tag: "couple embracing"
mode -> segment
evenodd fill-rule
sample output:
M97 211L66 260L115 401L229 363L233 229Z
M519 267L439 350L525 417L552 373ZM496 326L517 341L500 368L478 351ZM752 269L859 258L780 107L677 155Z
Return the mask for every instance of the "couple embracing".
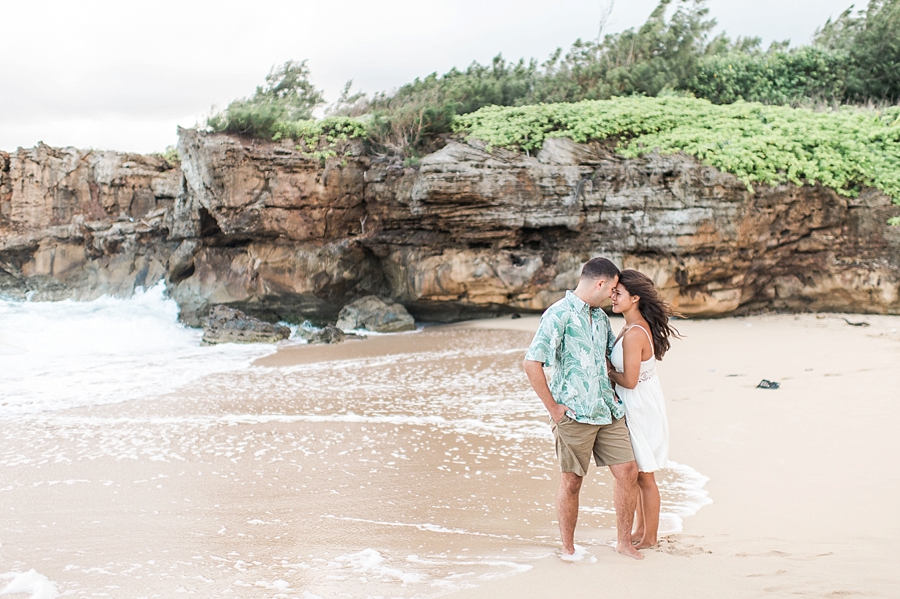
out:
M546 310L523 363L528 379L550 414L561 476L556 505L564 558L575 556L574 533L577 520L581 486L592 456L597 466L608 466L615 480L614 497L617 528L616 551L636 559L643 559L638 550L656 545L661 501L653 472L668 465L668 428L663 397L654 366L670 347L669 338L678 334L668 323L674 313L669 305L661 300L650 278L634 270L621 271L609 260L595 257L585 264L576 288ZM625 325L619 335L614 334L607 316L600 306L611 297L614 312L624 315ZM549 383L542 367L552 367Z

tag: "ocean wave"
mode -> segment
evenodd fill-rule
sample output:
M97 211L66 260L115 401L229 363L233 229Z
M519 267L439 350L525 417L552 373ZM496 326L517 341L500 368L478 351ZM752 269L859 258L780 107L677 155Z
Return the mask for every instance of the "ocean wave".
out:
M204 346L201 342L202 332L179 324L177 303L165 296L164 286L160 284L128 299L104 297L88 302L68 300L59 302L22 302L0 299L0 387L4 390L0 403L0 416L35 413L126 401L170 392L207 374L245 368L255 359L275 351L274 347L261 344Z

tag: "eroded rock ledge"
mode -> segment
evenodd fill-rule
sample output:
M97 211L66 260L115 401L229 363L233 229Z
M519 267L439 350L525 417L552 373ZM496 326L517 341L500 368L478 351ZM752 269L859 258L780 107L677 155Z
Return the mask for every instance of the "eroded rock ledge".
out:
M333 322L344 304L369 294L399 301L418 319L443 321L493 313L543 310L576 282L581 262L598 254L649 274L680 310L688 315L715 316L761 309L900 313L900 229L885 225L900 209L874 189L849 200L824 187L759 186L753 194L734 178L683 155L622 159L597 144L582 145L554 138L535 157L453 141L411 169L367 156L354 147L323 165L305 157L289 143L269 143L181 129L179 169L160 157L40 147L0 155L0 294L37 300L126 295L164 279L186 322L197 326L212 306L224 304L270 320Z

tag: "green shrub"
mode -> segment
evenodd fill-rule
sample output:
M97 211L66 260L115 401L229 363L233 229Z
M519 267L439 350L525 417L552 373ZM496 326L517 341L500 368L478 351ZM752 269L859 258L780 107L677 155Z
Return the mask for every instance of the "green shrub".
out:
M290 139L298 142L298 148L311 157L322 160L335 155L338 144L342 141L367 137L366 119L343 116L331 116L320 120L312 119L312 111L323 103L323 95L309 82L309 72L304 62L289 61L278 67L273 67L266 79L266 85L258 87L250 98L233 101L225 110L210 117L207 124L212 131L243 134L271 140ZM357 99L349 97L349 82L341 101L348 103Z
M867 8L854 14L852 5L835 22L830 20L816 32L814 43L819 46L849 53L850 65L847 84L847 99L856 102L878 100L893 102L900 100L900 13L900 0L871 0Z
M402 156L413 154L426 137L450 131L456 111L453 101L448 101L439 88L430 85L415 93L399 93L389 98L382 98L372 105L372 119L369 126L370 140L379 151Z
M549 137L568 137L578 142L619 138L618 152L627 157L635 157L658 151L664 154L683 152L723 171L735 175L751 189L753 184L821 184L847 196L854 196L862 185L879 188L900 204L900 107L881 111L847 108L825 112L739 101L729 105L716 105L706 100L673 97L657 98L630 97L565 104L546 104L522 107L489 107L457 118L456 129L493 146L535 150Z
M710 56L700 61L697 74L687 87L696 95L718 104L730 103L740 100L760 102L768 104L797 104L811 101L838 103L845 97L849 63L849 54L816 47L802 47L790 52L732 52Z
M611 97L636 94L654 96L665 90L683 89L686 83L694 77L700 60L708 52L731 47L726 38L718 37L708 43L706 38L717 22L709 18L705 0L661 0L641 27L607 35L602 40L583 42L578 39L562 61L559 52L544 64L544 71L531 96L531 102L568 102L589 99L606 99ZM670 12L672 4L678 8Z
M278 124L284 120L286 115L286 110L279 103L260 103L249 100L235 100L229 104L226 110L210 117L207 121L207 125L212 131L247 135L260 138L271 139L276 132Z
M176 147L172 145L169 146L168 145L164 151L156 154L166 160L169 164L176 167L180 165L181 161L180 155Z
M207 122L208 127L214 131L241 134L270 139L278 132L281 123L298 121L310 119L314 109L325 102L321 90L317 90L309 80L309 72L305 60L300 62L288 61L279 67L274 67L266 77L264 86L257 87L253 97L232 101L225 110L210 117Z

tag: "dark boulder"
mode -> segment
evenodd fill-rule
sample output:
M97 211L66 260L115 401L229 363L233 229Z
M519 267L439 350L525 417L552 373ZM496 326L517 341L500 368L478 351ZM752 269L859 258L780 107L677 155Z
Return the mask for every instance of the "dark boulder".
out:
M387 303L373 294L354 301L344 307L339 314L336 326L343 331L362 329L385 333L415 330L415 320L400 303Z
M341 329L331 325L327 325L321 329L316 330L302 329L298 330L298 335L306 339L309 344L331 344L340 343L346 340L352 340L365 339L365 336L352 333L346 333Z
M210 344L229 343L272 343L287 339L290 335L290 327L269 323L250 316L240 311L220 304L211 310L204 327L203 341Z

